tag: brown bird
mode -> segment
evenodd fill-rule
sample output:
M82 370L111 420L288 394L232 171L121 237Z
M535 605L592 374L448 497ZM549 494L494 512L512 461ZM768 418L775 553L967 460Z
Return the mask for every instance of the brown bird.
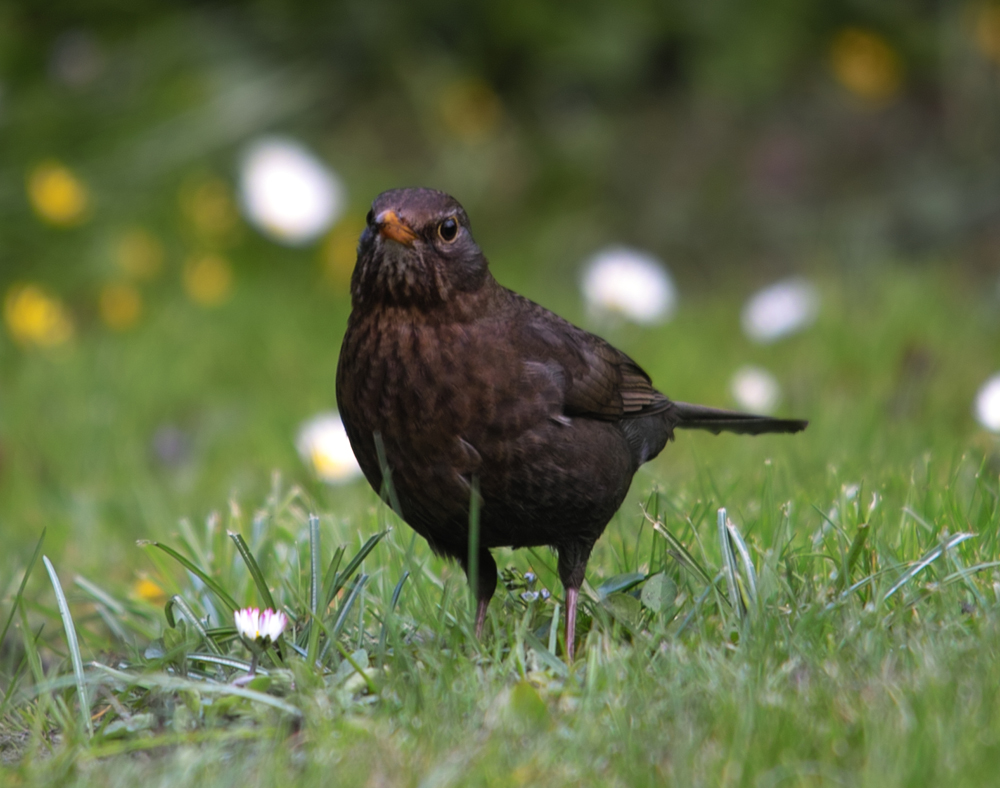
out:
M577 600L591 550L622 501L639 466L658 455L678 427L751 434L801 431L807 421L778 419L672 401L652 386L649 376L622 351L496 282L471 233L467 214L455 199L440 191L416 188L386 191L375 199L359 242L358 259L351 280L352 307L338 365L336 387L338 406L353 449L367 480L378 493L387 494L382 468L387 468L401 516L440 554L456 559L469 574L469 512L475 479L480 493L476 634L480 636L498 572L489 548L550 545L558 551L558 571L566 592L566 654L573 660Z

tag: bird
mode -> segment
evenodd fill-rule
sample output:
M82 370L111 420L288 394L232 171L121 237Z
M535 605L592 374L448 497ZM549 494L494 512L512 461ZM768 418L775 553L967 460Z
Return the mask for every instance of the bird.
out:
M756 415L671 400L654 387L649 376L632 358L602 339L498 283L474 237L463 205L445 192L427 188L401 188L379 193L368 212L350 285L351 308L335 374L338 409L355 456L368 482L437 553L456 560L475 583L477 638L481 638L488 606L498 583L492 548L550 546L556 550L558 573L565 590L565 659L573 663L578 599L592 548L622 503L638 468L658 455L679 428L748 434L799 432L808 421ZM478 544L470 557L470 513L477 495Z

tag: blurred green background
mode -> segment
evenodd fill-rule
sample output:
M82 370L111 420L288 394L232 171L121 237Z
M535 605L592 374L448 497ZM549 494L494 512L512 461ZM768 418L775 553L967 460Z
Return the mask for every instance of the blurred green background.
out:
M937 447L947 456L994 446L970 414L975 390L997 367L997 258L1000 253L1000 5L955 2L736 2L502 3L277 2L209 3L9 0L0 6L0 439L0 532L11 563L33 545L43 525L76 567L102 565L126 579L135 571L131 538L165 534L182 515L200 519L232 497L254 507L265 497L274 470L345 518L376 501L363 482L326 487L296 453L296 431L310 417L334 407L334 371L350 300L347 288L356 240L371 199L384 188L420 184L450 191L465 205L498 279L624 347L672 397L727 405L733 369L749 361L769 367L786 391L781 412L812 418L810 440L826 449L800 457L783 444L793 484L866 470L883 459ZM327 169L339 196L328 227L302 243L279 242L250 223L240 189L248 149L273 135L296 141ZM578 282L587 257L608 244L628 244L663 259L678 285L679 308L671 323L650 327L598 320L584 306ZM765 346L752 344L739 330L739 308L755 289L792 274L809 276L823 294L818 322L804 334ZM640 487L694 478L696 467L763 462L773 444L704 441L672 449L639 477Z

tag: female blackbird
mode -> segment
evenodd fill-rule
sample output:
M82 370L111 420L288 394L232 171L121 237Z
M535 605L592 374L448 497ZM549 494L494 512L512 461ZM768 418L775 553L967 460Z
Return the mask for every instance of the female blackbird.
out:
M632 359L603 340L497 283L471 233L467 214L453 197L433 189L388 190L375 199L359 242L358 259L351 280L352 308L338 363L336 390L338 404L353 450L373 489L386 495L391 485L400 514L438 553L458 560L469 573L469 502L477 479L480 498L476 632L479 636L498 576L489 548L549 545L558 551L558 572L566 590L566 652L572 662L577 601L591 549L622 502L638 467L658 455L678 427L751 434L801 431L808 422L770 418L672 401L653 387L648 376Z

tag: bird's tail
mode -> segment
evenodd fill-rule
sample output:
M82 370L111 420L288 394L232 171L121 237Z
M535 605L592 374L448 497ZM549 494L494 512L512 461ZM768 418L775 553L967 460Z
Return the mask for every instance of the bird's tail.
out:
M718 435L722 431L742 434L781 433L795 433L805 429L808 424L807 420L782 419L674 401L674 414L677 419L675 427L686 429L703 429Z

